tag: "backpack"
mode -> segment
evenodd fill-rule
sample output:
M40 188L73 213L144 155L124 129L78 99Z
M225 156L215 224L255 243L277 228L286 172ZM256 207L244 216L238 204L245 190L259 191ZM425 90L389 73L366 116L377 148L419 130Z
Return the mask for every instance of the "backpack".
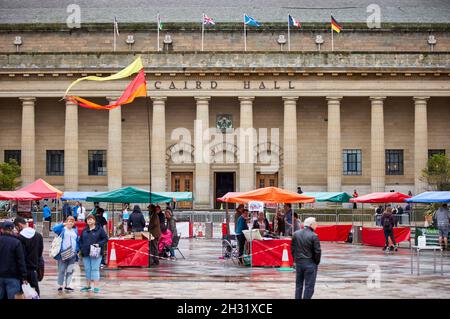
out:
M392 224L391 223L390 218L389 218L385 216L383 226L385 228L391 228Z

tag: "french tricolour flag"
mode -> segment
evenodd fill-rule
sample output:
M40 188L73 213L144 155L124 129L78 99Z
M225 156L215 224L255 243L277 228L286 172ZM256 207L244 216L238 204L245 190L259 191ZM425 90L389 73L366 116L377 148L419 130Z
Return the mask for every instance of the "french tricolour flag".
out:
M289 21L289 25L299 27L300 29L301 25L300 22L295 20L290 14L288 17Z

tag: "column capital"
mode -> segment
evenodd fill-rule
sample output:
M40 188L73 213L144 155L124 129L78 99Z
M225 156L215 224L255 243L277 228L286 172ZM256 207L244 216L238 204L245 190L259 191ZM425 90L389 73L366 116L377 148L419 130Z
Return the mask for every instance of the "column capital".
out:
M211 97L209 96L198 96L193 98L198 102L207 102L211 100Z
M33 97L28 96L24 97L19 97L19 99L23 102L34 102L36 101L36 97Z
M342 101L343 96L326 96L327 101L330 102L340 102L341 99Z
M414 96L413 99L416 103L419 102L425 102L423 103L427 102L427 100L431 97L427 96Z
M240 96L239 98L238 96L238 100L242 102L253 102L255 98L254 96Z
M68 105L73 105L78 106L77 103L74 102L70 100L65 100L66 107Z
M154 102L165 102L167 99L167 97L151 97L151 100Z
M282 100L286 102L294 102L298 101L299 97L298 96L292 97L288 96L284 96L283 98L282 96Z
M119 98L119 96L106 96L108 97L104 97L110 102L114 102L118 100Z
M372 101L381 101L381 102L385 100L386 98L386 96L371 96L368 98Z

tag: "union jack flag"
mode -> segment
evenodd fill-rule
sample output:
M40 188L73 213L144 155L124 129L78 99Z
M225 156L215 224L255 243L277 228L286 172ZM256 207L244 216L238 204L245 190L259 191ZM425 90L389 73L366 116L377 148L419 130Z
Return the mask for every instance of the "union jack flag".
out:
M204 14L203 15L203 24L206 25L215 25L215 23L213 19Z

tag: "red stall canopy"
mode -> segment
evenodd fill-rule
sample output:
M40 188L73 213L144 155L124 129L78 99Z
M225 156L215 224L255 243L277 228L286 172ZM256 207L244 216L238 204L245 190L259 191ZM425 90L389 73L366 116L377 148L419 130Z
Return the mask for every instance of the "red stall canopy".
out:
M376 192L378 193L373 193L365 195L356 198L352 198L351 197L350 202L357 203L396 203L405 202L406 198L407 199L412 197L399 192Z
M303 195L276 187L266 187L247 192L239 193L235 195L230 195L222 201L226 202L241 203L246 203L252 201L260 201L266 203L310 203L315 201L315 198L313 197Z
M42 198L25 191L0 191L0 200L21 200L25 201L30 200L39 200Z
M52 186L42 179L39 179L34 182L20 189L20 191L25 191L30 193L41 198L60 198L63 194L63 192Z

